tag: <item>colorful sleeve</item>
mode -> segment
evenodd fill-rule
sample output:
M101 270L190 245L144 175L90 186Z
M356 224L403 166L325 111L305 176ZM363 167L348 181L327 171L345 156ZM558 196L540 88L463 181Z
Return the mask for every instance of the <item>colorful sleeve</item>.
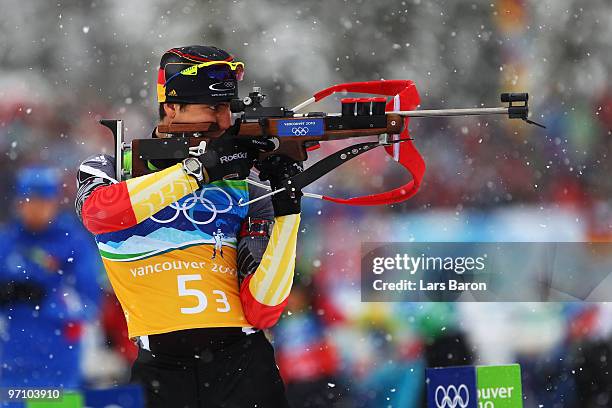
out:
M255 272L261 261L269 241L271 231L274 221L274 213L272 203L270 197L266 197L249 205L246 218L243 222L240 233L238 234L237 253L238 278L240 286L244 279ZM268 192L262 188L249 183L249 199L258 198Z
M293 214L276 218L267 244L258 264L252 260L243 264L254 270L241 280L240 291L241 302L247 321L255 327L263 329L273 326L278 320L286 305L293 281L295 264L297 237L300 220L300 214Z
M83 205L86 200L98 187L107 186L117 183L113 162L113 158L107 155L98 155L90 157L80 164L77 174L77 190L75 202L75 209L78 217L82 220L82 211Z
M177 164L161 171L131 179L123 182L119 182L111 178L98 168L92 167L91 161L85 161L79 168L78 186L80 191L88 183L93 187L77 195L77 210L85 226L91 233L98 234L112 232L128 228L137 224L174 202L198 189L197 181L189 176L182 170L182 164ZM103 179L96 182L95 177Z

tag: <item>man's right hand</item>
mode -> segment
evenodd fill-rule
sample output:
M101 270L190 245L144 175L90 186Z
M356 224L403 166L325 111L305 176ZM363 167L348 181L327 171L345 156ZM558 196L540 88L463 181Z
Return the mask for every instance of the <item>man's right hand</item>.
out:
M198 157L203 166L204 180L205 184L215 181L225 179L245 179L248 177L259 152L258 146L253 143L252 139L225 138L221 137L210 141L204 154Z

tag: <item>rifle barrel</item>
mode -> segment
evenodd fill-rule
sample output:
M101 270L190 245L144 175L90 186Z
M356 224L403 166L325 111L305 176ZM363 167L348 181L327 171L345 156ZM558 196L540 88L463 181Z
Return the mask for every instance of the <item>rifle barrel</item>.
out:
M450 109L428 110L402 111L393 111L385 112L388 114L396 114L409 117L430 117L453 116L483 115L509 114L509 108L505 107L500 107L496 108L472 108Z

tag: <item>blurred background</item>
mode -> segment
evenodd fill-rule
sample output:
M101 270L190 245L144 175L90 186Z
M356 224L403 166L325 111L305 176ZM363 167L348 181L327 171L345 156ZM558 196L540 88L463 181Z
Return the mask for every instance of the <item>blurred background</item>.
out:
M428 165L420 192L411 200L395 206L359 208L305 199L295 289L285 316L270 334L290 396L302 406L418 407L424 403L424 367L465 364L522 363L525 407L612 407L612 379L607 361L612 357L612 308L604 303L469 303L459 304L361 303L360 298L360 244L372 241L612 241L612 183L610 158L612 143L612 4L607 0L531 0L279 1L265 0L235 1L158 0L140 1L61 0L50 2L4 0L0 21L0 194L3 253L12 247L10 231L23 203L18 176L24 167L49 166L55 170L57 217L74 218L75 173L80 161L92 154L113 152L112 135L97 122L102 118L124 118L129 139L148 137L156 119L155 75L161 54L173 46L208 43L228 50L247 64L241 96L260 85L269 103L291 107L335 83L383 79L410 79L416 83L424 109L498 106L500 92L529 92L533 120L547 125L547 130L496 117L410 120L411 134ZM90 259L81 255L94 240L76 225L61 239L67 255L80 259L74 269L86 272L81 297L91 296L93 308L85 313L75 314L54 334L65 339L81 370L74 386L95 388L112 387L125 382L136 350L126 337L123 318L95 254ZM327 176L307 191L348 197L398 187L407 175L381 151L370 152ZM0 336L6 342L16 319L10 309L0 304ZM346 144L328 143L312 155L309 164ZM340 109L338 99L332 99L311 109L336 113ZM7 363L27 352L3 347L5 380ZM25 327L26 344L34 348L38 338Z

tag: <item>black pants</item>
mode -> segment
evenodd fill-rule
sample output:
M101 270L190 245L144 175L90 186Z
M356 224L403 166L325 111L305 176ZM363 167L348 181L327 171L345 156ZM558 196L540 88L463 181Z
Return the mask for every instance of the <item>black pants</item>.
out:
M179 357L157 354L141 349L132 369L132 382L140 383L144 388L148 408L215 408L219 407L230 408L256 407L261 408L280 408L289 407L285 394L284 386L275 362L273 348L262 332L257 332L242 338L235 342L220 349L205 349L196 357Z

